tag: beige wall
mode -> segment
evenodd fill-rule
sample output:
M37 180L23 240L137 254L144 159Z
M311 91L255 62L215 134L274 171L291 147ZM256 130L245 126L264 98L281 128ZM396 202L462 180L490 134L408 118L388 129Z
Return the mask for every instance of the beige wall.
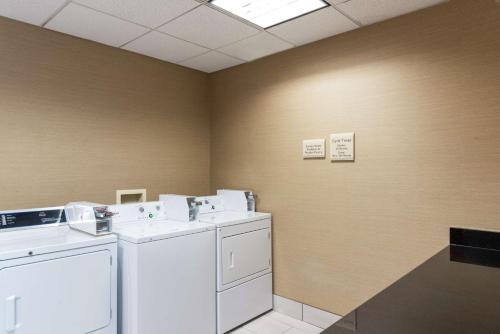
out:
M0 18L0 209L53 205L81 199L113 203L115 189L147 187L149 198L154 200L159 192L204 193L219 187L251 188L259 195L258 209L274 213L275 293L337 313L345 314L446 245L449 225L500 228L500 8L491 0L457 0L450 3L325 40L215 74L211 76L105 46ZM327 160L302 161L301 140L327 137L331 132L356 131L356 163L332 163ZM211 130L209 124L208 101L212 109Z
M0 209L55 205L82 199L108 203L115 201L115 189L147 188L149 199L156 199L159 192L194 193L206 193L209 189L209 115L207 107L207 75L203 73L24 24L0 17Z
M450 224L500 229L500 8L491 0L460 0L348 33L218 73L210 77L212 100L212 190L221 187L251 188L259 195L258 209L274 213L274 293L343 315L447 245ZM302 161L301 154L302 139L325 138L332 132L356 131L356 163L332 163L327 160Z

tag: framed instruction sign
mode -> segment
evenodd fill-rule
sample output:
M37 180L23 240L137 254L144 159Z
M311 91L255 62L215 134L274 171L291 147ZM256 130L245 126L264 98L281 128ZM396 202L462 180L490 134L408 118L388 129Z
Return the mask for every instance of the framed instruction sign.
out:
M345 133L331 134L330 137L331 161L354 161L354 131L349 133Z
M303 157L304 159L313 158L325 158L325 139L314 139L310 140L304 140L303 143Z

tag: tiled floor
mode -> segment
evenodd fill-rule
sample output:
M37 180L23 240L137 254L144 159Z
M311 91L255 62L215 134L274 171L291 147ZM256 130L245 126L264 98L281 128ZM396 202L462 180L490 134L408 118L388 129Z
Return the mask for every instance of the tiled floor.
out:
M233 331L229 334L283 334L281 333L290 334L315 334L320 333L322 329L287 316L277 312L272 311Z

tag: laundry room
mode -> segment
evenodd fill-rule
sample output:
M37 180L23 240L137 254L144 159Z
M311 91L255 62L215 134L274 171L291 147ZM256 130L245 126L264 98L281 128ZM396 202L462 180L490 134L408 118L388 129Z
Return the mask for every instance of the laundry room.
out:
M500 333L500 94L500 0L0 0L0 334L381 334L483 334Z

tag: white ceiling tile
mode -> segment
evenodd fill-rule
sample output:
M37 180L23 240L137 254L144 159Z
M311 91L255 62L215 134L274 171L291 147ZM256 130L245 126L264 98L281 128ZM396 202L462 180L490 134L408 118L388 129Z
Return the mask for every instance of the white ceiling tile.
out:
M65 4L66 0L0 0L0 15L13 19L40 26L44 23L58 10Z
M366 25L381 21L408 13L448 1L446 0L420 0L416 1L400 0L351 0L340 4L336 6L348 15L365 25Z
M151 28L155 28L167 22L200 5L200 3L193 0L104 0L76 0L76 2L116 16L125 19Z
M200 6L192 11L174 20L159 28L159 30L180 38L206 47L215 49L232 43L258 33L259 30L243 23L207 6Z
M163 60L176 63L199 55L207 52L210 50L164 34L156 31L153 31L139 38L124 46L124 49Z
M47 28L72 35L112 46L120 46L129 41L147 32L148 29L90 9L74 4L70 3L46 25Z
M259 58L285 50L293 47L293 45L271 35L265 32L263 32L225 47L218 50L228 55L236 57L244 60L249 61Z
M205 72L211 73L219 70L237 65L243 63L243 61L234 58L220 53L215 51L212 51L207 53L180 63L181 65L199 70Z
M358 28L356 24L336 10L332 7L328 7L323 9L271 28L268 31L284 39L297 45L301 45L305 44L338 34Z

